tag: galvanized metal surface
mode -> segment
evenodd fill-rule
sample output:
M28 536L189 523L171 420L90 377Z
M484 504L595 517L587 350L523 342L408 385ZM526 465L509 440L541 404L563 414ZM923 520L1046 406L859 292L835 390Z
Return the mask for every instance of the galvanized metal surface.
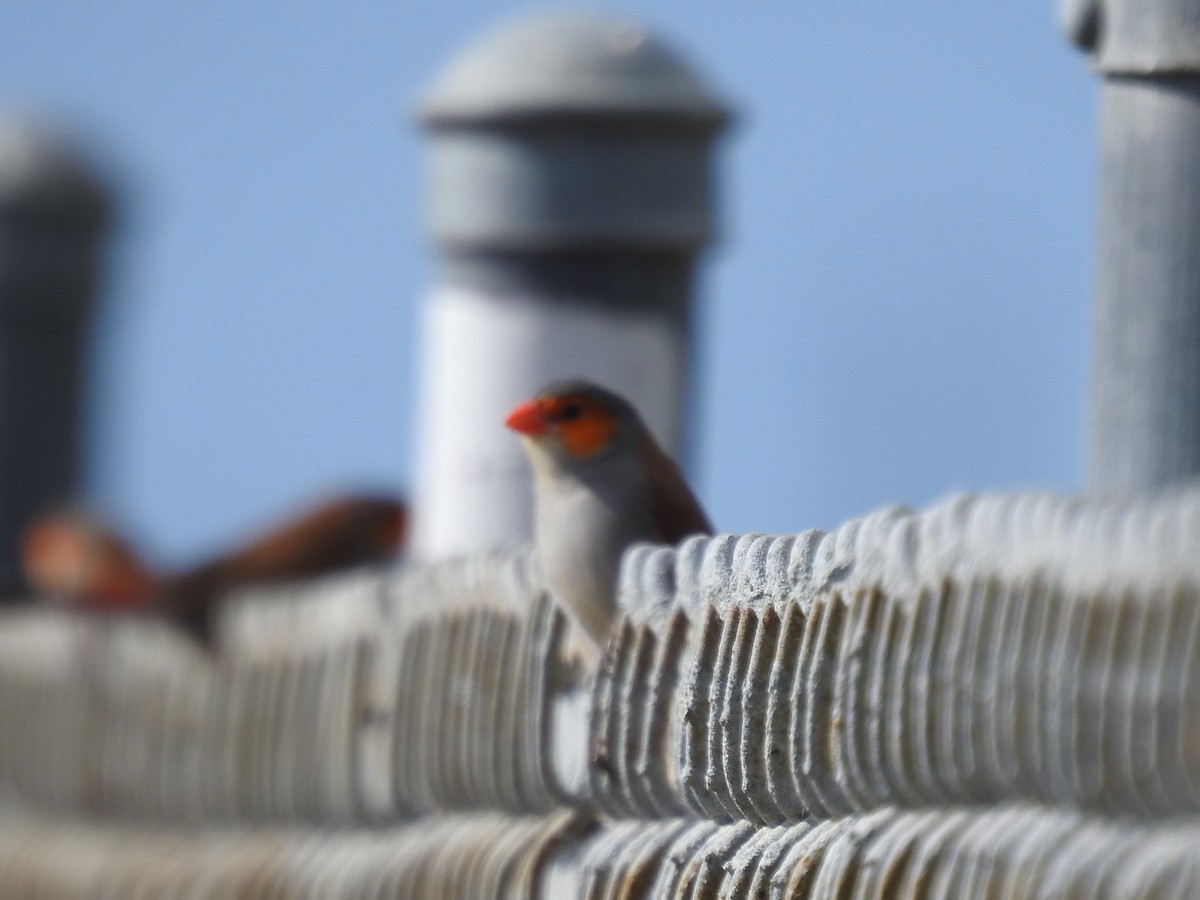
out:
M624 568L621 601L627 614L597 673L586 672L571 655L567 620L542 591L528 554L490 554L442 566L356 575L250 595L230 603L221 625L220 653L211 658L153 622L94 623L41 611L10 615L0 628L0 780L16 796L49 808L184 820L387 821L439 811L490 808L533 813L589 798L610 815L667 818L681 814L773 825L894 805L964 804L1025 798L1115 812L1160 815L1195 811L1200 805L1200 743L1194 740L1200 685L1200 491L1153 503L1091 503L1044 495L957 498L919 514L887 509L828 534L695 538L677 549L637 548Z
M1094 493L1106 495L1155 490L1200 473L1200 291L1200 152L1200 0L1061 0L1060 17L1068 38L1091 52L1095 68L1105 76L1101 85L1100 172L1088 483Z
M1200 71L1195 64L1190 75L1166 78L1107 78L1102 91L1101 158L1091 413L1088 472L1090 490L1103 494L1153 490L1200 474L1200 255L1195 248L1200 245ZM1200 65L1200 6L1190 37Z
M484 36L453 61L429 91L422 112L433 138L430 221L436 240L447 246L539 251L590 246L694 249L708 242L713 229L711 142L729 114L690 68L642 24L628 19L579 11L559 11L513 21Z
M812 530L793 535L730 535L688 539L677 549L647 546L632 548L624 561L619 603L635 625L651 623L660 631L678 610L698 622L709 605L722 616L737 608L761 609L796 603L806 612L817 599L836 590L846 594L879 586L887 595L914 601L923 589L987 576L1007 581L1039 579L1070 594L1161 590L1182 583L1200 585L1200 480L1158 497L1107 500L1041 492L954 495L921 511L889 506L848 522L831 532Z
M132 898L272 898L278 900L341 900L345 898L463 898L536 898L560 844L577 840L581 830L568 813L529 819L481 813L465 817L442 816L425 819L415 825L368 831L245 826L220 830L152 827L19 816L0 819L0 891L6 897L37 897L46 900L128 900Z
M684 819L615 823L592 839L582 855L581 897L593 900L613 898L747 900L819 898L899 900L982 897L1028 898L1071 897L1139 898L1196 896L1200 889L1200 859L1195 852L1200 823L1190 820L1155 824L1098 820L1075 813L1028 807L1008 807L992 810L946 809L908 812L886 809L858 817L756 829L745 823L727 825Z
M1195 0L1060 0L1060 18L1067 36L1080 47L1093 52L1096 69L1107 74L1132 75L1167 75L1200 71L1200 3Z
M566 813L535 818L511 818L490 814L431 817L413 825L364 831L246 826L224 829L145 826L63 820L23 814L0 819L0 885L7 896L62 900L143 897L223 897L320 898L525 898L546 897L744 900L825 900L831 898L906 900L989 896L1011 898L1186 898L1200 893L1200 823L1190 819L1157 823L1106 820L1060 810L1015 806L989 810L950 809L915 811L880 810L864 816L767 828L684 819L612 823L599 829Z
M668 46L637 21L578 10L528 16L482 37L454 58L425 97L422 116L432 124L524 119L554 115L607 115L624 118L646 115L691 121L701 127L718 128L729 113Z
M587 696L564 649L565 616L536 587L524 556L467 560L456 565L389 576L367 573L235 599L226 612L219 653L211 658L173 631L150 621L93 622L50 611L13 612L0 625L0 785L25 802L51 809L180 821L272 820L335 823L396 820L442 809L550 810L568 799L554 760L557 718L570 712L570 698Z
M642 414L670 453L686 450L692 295L698 256L717 230L715 140L729 114L693 70L641 24L617 16L559 11L516 20L486 35L452 62L430 90L423 111L431 139L428 225L438 247L437 283L427 303L412 551L430 561L526 540L532 535L531 482L518 440L498 427L511 407L552 381L585 376L638 401Z
M693 538L678 549L639 548L626 557L620 601L627 614L600 669L594 692L589 786L603 809L618 816L657 817L686 811L716 821L742 820L773 825L894 805L918 806L998 802L1020 798L1113 812L1161 815L1200 811L1200 743L1194 740L1200 697L1200 500L1196 490L1159 503L1093 504L1049 496L961 497L917 515L890 509L826 534Z
M637 547L626 560L620 598L625 614L596 673L571 657L569 624L544 593L528 552L483 555L445 565L363 573L241 596L225 610L215 657L154 622L96 622L36 609L0 619L0 850L0 886L47 885L44 897L120 896L178 888L209 897L265 878L262 896L495 896L496 884L541 884L545 896L723 897L1188 896L1200 890L1194 850L1200 816L1200 557L1200 488L1156 501L1105 503L1042 495L958 497L919 513L886 509L829 533L692 539L677 549ZM266 823L320 823L321 834L255 830ZM568 838L562 830L561 808L577 811ZM17 810L58 818L33 823Z

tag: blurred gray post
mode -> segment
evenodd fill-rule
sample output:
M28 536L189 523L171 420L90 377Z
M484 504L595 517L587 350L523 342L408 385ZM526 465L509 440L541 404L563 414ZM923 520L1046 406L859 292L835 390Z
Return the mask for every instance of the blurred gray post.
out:
M1103 76L1100 193L1088 479L1091 491L1108 494L1148 491L1200 473L1200 0L1068 0L1062 7L1063 26L1073 41L1093 53L1094 66Z
M635 22L587 14L557 13L522 21L488 35L452 62L427 95L422 113L432 138L429 221L439 252L438 277L427 303L413 545L417 555L429 559L525 540L531 532L530 485L520 443L502 424L507 410L549 381L577 375L593 379L630 397L669 450L680 453L688 400L693 274L697 257L714 233L713 142L728 118L726 110L676 56Z
M80 482L85 353L111 205L108 190L72 150L47 131L19 121L0 122L0 598L9 599L22 588L17 563L19 531L28 517L48 505L73 499Z

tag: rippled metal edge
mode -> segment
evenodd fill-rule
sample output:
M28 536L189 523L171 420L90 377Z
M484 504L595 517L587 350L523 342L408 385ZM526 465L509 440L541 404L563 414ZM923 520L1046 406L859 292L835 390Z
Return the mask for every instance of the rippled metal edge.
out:
M566 813L542 817L513 817L479 813L468 816L434 816L413 825L371 830L342 830L269 827L203 828L137 826L12 815L0 817L0 888L6 896L54 897L60 900L143 897L247 897L302 898L420 897L425 898L536 897L562 847L580 841L588 826Z
M1194 895L1200 888L1200 856L1195 853L1200 821L1188 820L1157 824L1113 821L1038 807L1017 806L988 810L951 809L920 811L881 810L861 816L764 828L681 819L652 822L619 822L608 826L588 842L580 856L580 896L595 900L631 897L665 900L688 898L772 898L876 898L894 900L914 898L1106 896L1110 898Z
M623 561L619 599L621 607L636 624L660 625L680 608L693 619L709 604L723 611L734 605L759 609L768 604L798 603L804 608L833 589L846 593L877 586L892 596L915 596L919 590L946 580L992 576L1006 580L1039 577L1073 594L1130 589L1147 590L1183 582L1200 585L1200 484L1191 484L1159 497L1130 500L1097 500L1046 493L960 494L917 513L898 506L882 509L828 532L812 530L793 535L693 536L676 549L644 545L632 548Z
M458 809L551 810L573 800L559 777L555 728L564 695L579 691L578 676L565 656L565 617L542 590L525 552L486 556L392 576L369 570L307 584L250 592L230 598L217 648L209 653L158 621L142 618L95 619L42 609L4 615L0 627L0 791L45 808L186 822L264 820L350 822L379 821Z
M1166 815L1200 811L1200 749L1193 735L1200 663L1200 553L1200 492L1193 489L1171 498L1120 504L1069 500L1049 495L959 497L919 514L887 509L827 534L692 538L677 549L642 546L629 551L622 571L621 602L626 612L611 640L594 689L590 786L601 808L613 815L659 817L684 809L718 822L742 819L765 826L798 821L809 814L835 816L893 804L920 806L1030 799L1109 812Z

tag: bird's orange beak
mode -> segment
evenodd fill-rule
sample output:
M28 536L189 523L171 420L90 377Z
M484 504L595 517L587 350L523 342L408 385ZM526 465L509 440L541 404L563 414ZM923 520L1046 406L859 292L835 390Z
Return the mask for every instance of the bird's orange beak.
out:
M545 418L536 402L531 400L519 405L510 412L505 423L510 429L530 437L546 434L549 430Z

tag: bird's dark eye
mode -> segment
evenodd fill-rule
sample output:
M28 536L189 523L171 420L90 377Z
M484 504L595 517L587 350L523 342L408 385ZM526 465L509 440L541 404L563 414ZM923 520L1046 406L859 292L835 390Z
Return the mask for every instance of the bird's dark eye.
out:
M560 414L560 418L565 421L571 421L579 419L583 415L584 409L577 403L570 403L563 408Z

